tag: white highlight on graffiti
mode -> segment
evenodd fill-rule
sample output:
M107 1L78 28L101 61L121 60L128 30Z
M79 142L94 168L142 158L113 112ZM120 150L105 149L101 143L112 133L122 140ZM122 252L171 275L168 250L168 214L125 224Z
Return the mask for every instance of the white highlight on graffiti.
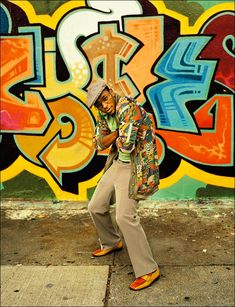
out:
M120 30L122 31L122 25L121 20L122 16L131 15L140 15L143 13L141 4L137 0L109 1L101 1L91 0L87 2L88 7L82 7L75 10L65 16L60 23L58 28L57 39L61 54L68 69L71 74L71 78L77 87L82 88L86 85L89 79L91 72L88 61L81 50L80 50L76 44L78 38L82 36L87 37L98 31L98 22L119 21Z
M235 37L232 35L228 35L224 38L223 43L223 47L226 52L231 56L235 58L235 55L233 50L235 49ZM229 49L227 45L228 42L232 43L231 44L231 48Z

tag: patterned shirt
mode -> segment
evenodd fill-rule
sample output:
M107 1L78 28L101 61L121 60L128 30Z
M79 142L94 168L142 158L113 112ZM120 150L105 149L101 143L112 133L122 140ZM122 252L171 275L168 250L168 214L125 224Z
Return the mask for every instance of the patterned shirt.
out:
M110 116L115 117L119 131L119 136L111 147L110 153L105 166L105 171L110 167L114 159L117 158L119 152L130 154L131 160L131 177L129 187L129 197L137 200L144 199L158 190L159 180L159 172L157 152L153 124L148 114L141 105L140 105L134 100L128 97L122 97L116 96L116 112L113 116L99 111L96 129L94 139L97 149L102 151L105 147L101 139L106 135L115 130L110 124Z

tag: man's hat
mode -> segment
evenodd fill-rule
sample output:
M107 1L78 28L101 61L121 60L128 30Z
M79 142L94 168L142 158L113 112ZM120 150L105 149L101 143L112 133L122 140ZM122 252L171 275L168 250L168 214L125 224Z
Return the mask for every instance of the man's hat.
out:
M87 104L89 108L91 108L99 97L102 92L105 88L109 88L109 86L101 79L91 84L88 88Z

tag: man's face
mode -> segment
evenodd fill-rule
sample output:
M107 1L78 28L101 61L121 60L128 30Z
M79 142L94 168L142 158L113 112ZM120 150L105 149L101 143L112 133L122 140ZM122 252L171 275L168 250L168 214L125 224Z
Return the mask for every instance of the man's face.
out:
M113 91L110 89L105 89L101 94L97 100L95 104L95 107L104 113L111 114L112 116L115 112L115 105L116 107Z

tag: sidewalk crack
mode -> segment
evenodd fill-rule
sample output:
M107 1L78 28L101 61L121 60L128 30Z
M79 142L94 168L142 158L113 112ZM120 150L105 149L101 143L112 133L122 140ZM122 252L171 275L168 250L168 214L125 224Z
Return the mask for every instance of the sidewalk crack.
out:
M109 269L107 281L106 290L105 296L103 300L102 300L104 304L103 306L106 307L108 306L108 301L110 297L110 286L112 271L112 265L109 265Z

